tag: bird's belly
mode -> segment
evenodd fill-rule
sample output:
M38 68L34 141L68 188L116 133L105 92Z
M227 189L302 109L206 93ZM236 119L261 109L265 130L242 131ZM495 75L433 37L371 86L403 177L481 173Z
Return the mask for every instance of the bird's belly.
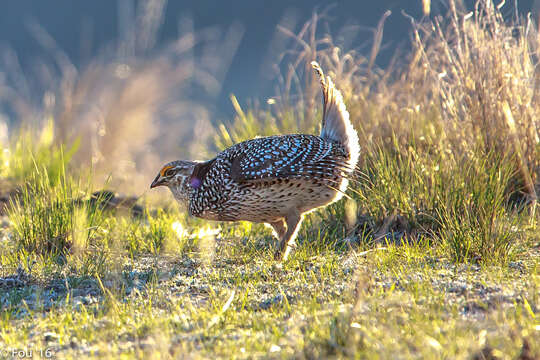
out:
M321 180L316 181L300 179L293 179L279 184L257 183L248 188L246 192L243 196L237 198L232 196L218 213L208 213L214 220L234 221L238 221L242 220L246 221L271 223L283 218L294 208L299 210L300 213L305 213L338 200L342 194L336 190L340 188L341 179L338 180L337 186L333 186ZM335 184L335 179L331 184Z

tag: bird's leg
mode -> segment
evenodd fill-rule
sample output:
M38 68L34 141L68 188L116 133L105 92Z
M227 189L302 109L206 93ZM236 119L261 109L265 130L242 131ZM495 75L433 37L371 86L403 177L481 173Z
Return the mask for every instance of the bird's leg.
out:
M271 223L270 224L274 231L274 235L278 238L278 241L281 241L286 232L287 228L284 220L282 219L279 220Z
M273 257L277 260L283 261L287 259L289 254L291 250L294 246L296 236L299 229L302 221L302 217L300 213L295 209L286 216L285 221L287 226L287 230L283 236L280 240L279 246Z

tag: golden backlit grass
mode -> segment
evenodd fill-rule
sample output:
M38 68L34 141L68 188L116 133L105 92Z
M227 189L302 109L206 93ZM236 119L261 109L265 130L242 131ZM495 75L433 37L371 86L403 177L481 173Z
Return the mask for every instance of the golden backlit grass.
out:
M192 37L181 37L168 49L148 58L138 55L120 63L97 60L84 69L61 75L63 92L49 94L47 105L55 98L54 122L22 130L3 151L1 175L19 189L0 231L0 351L22 349L48 349L58 358L346 358L536 358L540 355L538 311L540 307L539 247L535 191L539 172L538 153L537 36L528 20L504 20L499 9L486 0L467 11L452 1L447 18L412 20L412 50L383 71L375 66L388 13L383 16L375 32L373 50L366 56L340 45L330 34L316 36L321 18L316 14L299 30L280 28L291 40L280 64L287 64L277 82L279 89L266 106L242 108L237 98L230 97L237 116L229 123L219 124L205 151L210 153L255 136L300 132L318 133L320 124L320 89L307 64L316 59L342 91L362 144L361 164L351 183L350 198L309 215L300 230L298 245L290 260L278 266L272 258L275 241L262 225L209 223L187 217L184 211L154 199L139 200L148 207L140 218L104 210L89 196L103 183L100 176L112 174L108 185L129 192L124 179L135 179L134 170L146 171L159 155L138 156L149 148L161 149L168 141L160 115L181 116L183 107L194 104L170 93L189 84L196 61L189 56L171 64L171 57L192 48ZM136 35L134 44L148 50L152 43L151 33ZM67 132L72 126L82 137L78 142ZM430 1L422 1L425 15L430 13ZM81 99L88 99L95 107L85 108ZM207 114L201 102L194 107Z

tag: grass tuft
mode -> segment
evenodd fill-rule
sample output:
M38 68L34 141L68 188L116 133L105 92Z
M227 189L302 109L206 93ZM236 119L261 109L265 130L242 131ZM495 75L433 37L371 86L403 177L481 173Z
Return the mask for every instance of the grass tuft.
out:
M27 251L51 256L66 255L69 251L81 248L85 248L90 239L94 237L96 228L101 219L101 212L97 206L88 206L76 200L73 183L67 176L63 167L55 179L50 177L45 166L40 166L36 164L35 171L30 175L17 196L12 199L8 215L13 225L13 233L19 245Z

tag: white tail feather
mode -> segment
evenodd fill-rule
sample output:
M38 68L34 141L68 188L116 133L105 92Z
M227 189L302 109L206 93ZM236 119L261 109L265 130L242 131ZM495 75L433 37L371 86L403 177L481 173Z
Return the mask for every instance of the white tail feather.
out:
M350 169L354 169L358 161L360 150L358 135L349 118L349 114L344 103L340 91L336 89L330 77L325 77L318 63L314 61L310 63L319 76L323 93L323 112L322 127L320 136L325 139L332 140L341 143L349 153L349 160L347 165Z

